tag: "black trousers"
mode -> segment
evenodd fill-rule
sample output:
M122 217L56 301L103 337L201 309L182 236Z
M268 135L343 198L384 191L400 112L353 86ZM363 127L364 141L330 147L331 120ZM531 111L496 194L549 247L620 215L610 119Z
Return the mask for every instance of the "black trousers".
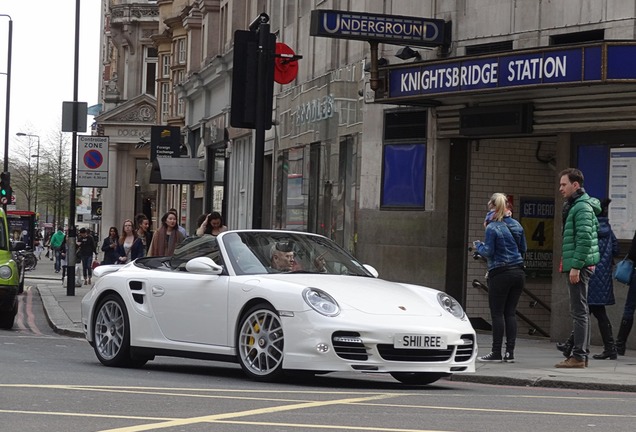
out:
M492 351L495 353L501 353L503 342L503 336L506 335L506 351L510 352L514 352L517 334L517 328L516 309L525 284L525 273L521 267L514 267L501 271L497 271L493 276L489 276L488 282L489 292L489 304L492 322Z

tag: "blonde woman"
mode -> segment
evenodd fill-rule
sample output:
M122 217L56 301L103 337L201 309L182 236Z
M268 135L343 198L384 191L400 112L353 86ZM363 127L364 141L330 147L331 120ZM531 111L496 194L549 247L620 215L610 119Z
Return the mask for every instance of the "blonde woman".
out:
M489 304L492 322L492 352L478 359L484 362L514 362L514 354L517 332L516 308L525 284L524 261L523 256L527 247L523 228L517 221L510 216L508 201L505 194L495 192L489 200L488 206L494 213L486 225L484 242L475 241L474 246L478 253L487 259L488 271ZM506 348L502 358L502 349L504 332L506 336Z

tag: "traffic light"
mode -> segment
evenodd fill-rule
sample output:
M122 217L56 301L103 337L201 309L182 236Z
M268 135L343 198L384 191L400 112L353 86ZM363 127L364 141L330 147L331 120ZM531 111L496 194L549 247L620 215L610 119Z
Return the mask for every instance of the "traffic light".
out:
M10 183L10 172L2 172L0 175L0 204L10 204L12 197L12 191Z

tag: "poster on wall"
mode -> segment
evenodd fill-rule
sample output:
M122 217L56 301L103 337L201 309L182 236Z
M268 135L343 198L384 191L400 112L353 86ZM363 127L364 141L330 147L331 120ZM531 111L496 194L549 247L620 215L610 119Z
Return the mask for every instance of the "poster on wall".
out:
M525 255L526 275L531 278L549 278L552 276L553 254L554 214L555 206L554 199L546 198L521 198L520 203L520 211L519 220L524 230L527 243L527 251Z
M636 227L636 194L633 187L636 182L636 148L622 148L611 148L610 153L609 188L609 196L612 200L609 207L608 216L614 233L619 240L632 240Z

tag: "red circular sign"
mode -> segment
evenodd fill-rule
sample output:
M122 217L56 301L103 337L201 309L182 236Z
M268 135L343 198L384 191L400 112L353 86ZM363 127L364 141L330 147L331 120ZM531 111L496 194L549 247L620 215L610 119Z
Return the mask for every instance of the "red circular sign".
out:
M280 43L276 43L276 50L274 78L275 81L280 84L286 84L291 82L296 78L298 71L298 60L293 58L295 54L293 50L288 45L278 42Z
M85 166L89 169L97 169L102 165L103 161L103 157L100 151L96 150L89 150L84 155L83 159Z

